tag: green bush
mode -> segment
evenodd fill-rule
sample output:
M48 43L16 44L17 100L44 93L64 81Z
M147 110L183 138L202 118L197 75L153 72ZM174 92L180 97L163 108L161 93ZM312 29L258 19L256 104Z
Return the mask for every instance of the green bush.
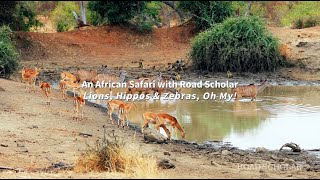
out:
M143 12L144 9L146 5L146 1L90 1L88 4L88 8L92 11L94 11L98 13L102 18L105 22L112 24L126 23L127 22L137 15Z
M276 11L278 11L280 15L280 17L279 17L281 25L285 26L289 26L293 25L293 27L297 27L295 26L300 24L299 20L303 21L303 23L302 28L307 27L316 26L314 25L319 25L320 13L319 8L320 10L320 2L318 1L298 1L300 2L291 3L290 6L278 7L276 7Z
M35 30L40 27L41 27L45 26L37 19L36 6L35 2L24 1L20 1L16 6L16 8L15 12L13 16L14 20L13 27L14 30L23 31L28 31Z
M312 27L316 26L319 22L320 21L315 18L311 17L309 17L309 19L308 17L304 23L304 28Z
M12 32L9 26L1 26L0 29L0 77L6 77L6 78L10 76L10 74L14 73L14 71L16 71L19 65L18 62L17 57L18 59L18 54L11 40Z
M293 23L293 27L296 29L300 29L304 27L304 23L302 19L298 18L300 19L296 19Z
M97 26L102 25L106 23L105 19L103 19L101 15L95 11L93 11L88 8L86 10L87 13L86 14L88 23L92 25Z
M219 23L223 22L226 18L231 16L234 15L234 10L231 2L229 1L181 1L178 8L179 8L188 13L194 18L196 24L199 29L206 29L213 26L217 23Z
M197 35L192 42L192 48L190 54L190 56L193 61L193 67L199 70L203 70L223 72L229 71L236 72L253 72L274 71L280 66L285 65L285 62L279 51L279 47L278 40L273 37L268 31L260 18L251 16L247 17L230 18L219 24Z
M13 15L15 11L15 9L17 2L15 1L0 1L0 26L3 25L8 25L12 23Z
M73 11L75 11L79 16L80 12L80 8L75 2L69 1L59 1L54 10L52 11L51 16L52 20L55 25L58 32L68 31L69 30L73 27L77 26L77 22L72 12Z

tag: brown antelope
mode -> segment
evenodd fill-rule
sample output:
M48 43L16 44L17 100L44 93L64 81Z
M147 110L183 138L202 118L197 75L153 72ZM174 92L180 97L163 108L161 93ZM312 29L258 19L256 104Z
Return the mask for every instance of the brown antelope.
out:
M117 100L113 99L115 100L111 100L107 102L108 112L109 118L112 124L113 124L112 116L112 112L116 109L119 109L119 107L121 104L125 104L127 108L127 112L128 111L133 107L131 106L135 104L133 103L128 103L122 102L124 101ZM128 104L129 104L131 105L129 106ZM119 118L118 119L119 121Z
M90 80L95 84L97 84L98 80L100 82L110 83L108 82L113 83L120 83L124 82L127 76L127 72L125 71L121 71L119 76L112 74L99 74L97 75L93 78ZM112 90L110 86L110 88L109 87L111 93ZM95 87L95 93L97 89Z
M233 94L235 94L235 100L237 101L239 98L244 97L250 97L252 102L254 98L255 100L257 95L257 94L264 90L268 85L269 84L267 80L265 80L262 84L258 85L251 84L246 86L239 86L233 89Z
M90 71L84 70L79 70L73 74L77 77L78 82L83 83L81 82L88 81L86 82L91 82L93 78L97 76L97 70L88 70Z
M141 127L141 131L142 133L144 132L144 128L149 126L149 123L151 123L155 125L155 123L156 125L158 121L159 123L159 119L155 113L151 112L146 112L144 113L143 114L144 123ZM158 127L162 127L165 131L168 137L170 136L170 132L169 131L165 125L166 124L161 124L163 125L158 126L157 131L160 132L160 128Z
M83 110L85 103L84 96L83 98L82 90L80 90L80 94L75 97L74 98L74 114L76 114L76 116L74 118L78 119L79 113L80 110L81 112L81 119L83 119Z
M82 89L82 85L77 83L73 83L69 81L60 80L59 84L59 88L62 95L62 98L65 102L66 100L66 94L67 90L72 90L72 91L74 95L74 98L77 90L78 90L79 94Z
M40 87L41 88L43 92L46 97L46 101L47 105L50 105L50 99L51 89L51 85L49 83L40 81L39 83Z
M133 106L134 105L136 104L132 103L123 103L119 105L118 116L118 128L120 124L120 119L122 123L121 124L124 129L125 123L126 120L127 122L127 126L129 126L129 122L127 116L129 112Z
M22 78L22 80L25 84L26 82L26 90L27 92L29 88L29 92L33 91L31 90L32 88L35 93L35 87L36 79L39 74L39 73L37 68L33 69L27 68L23 68L21 72Z
M176 118L168 114L162 113L157 114L156 115L158 118L158 120L155 126L156 130L157 129L163 125L170 125L170 132L171 132L168 136L168 137L171 141L171 133L172 133L174 128L177 128L180 132L183 139L185 138L185 132L179 123Z
M68 81L74 83L78 82L78 80L76 76L70 73L66 72L63 72L60 74L61 80L66 81Z

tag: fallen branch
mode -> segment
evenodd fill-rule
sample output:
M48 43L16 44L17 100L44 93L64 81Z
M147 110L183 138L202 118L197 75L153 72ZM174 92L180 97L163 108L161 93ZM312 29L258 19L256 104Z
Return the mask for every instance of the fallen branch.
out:
M296 144L291 142L292 143L287 143L282 146L279 151L281 151L284 147L288 147L292 149L293 152L301 152L301 147L300 149L299 145Z
M17 172L22 171L24 170L21 168L15 168L3 166L0 166L0 171L3 170L12 170Z

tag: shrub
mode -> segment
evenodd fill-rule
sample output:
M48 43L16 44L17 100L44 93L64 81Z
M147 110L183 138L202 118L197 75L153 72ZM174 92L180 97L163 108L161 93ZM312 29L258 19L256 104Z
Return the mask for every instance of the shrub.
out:
M316 26L319 22L320 21L315 18L311 17L309 17L309 19L308 17L304 23L304 28L312 27Z
M302 19L298 18L300 19L296 19L293 23L293 28L298 29L300 29L304 27L304 23Z
M276 9L277 13L281 15L279 17L281 25L285 26L289 26L293 25L295 28L297 24L299 28L301 24L302 23L298 21L303 21L304 26L303 24L302 28L314 26L319 24L319 21L316 21L320 19L320 10L319 12L320 6L320 2L318 1L298 1L300 2L291 3L286 6L278 7Z
M191 15L195 20L196 26L200 29L206 29L216 24L216 23L220 23L222 22L228 17L232 16L234 13L233 6L232 8L232 3L227 1L181 1L178 8L179 8L186 12L191 14Z
M72 12L73 11L77 13L79 16L80 12L80 8L75 2L69 1L59 1L54 10L52 11L51 16L52 20L55 25L58 32L68 31L69 30L77 25L77 22Z
M144 9L146 5L146 2L142 1L91 1L88 3L88 7L91 11L95 11L104 19L102 20L108 23L113 24L125 23L132 19L135 16L141 13Z
M100 172L104 171L111 172L117 172L124 173L131 176L143 178L158 177L159 175L157 164L156 160L153 157L144 155L142 153L138 148L134 146L130 146L126 144L122 141L115 138L115 140L109 140L104 138L104 140L97 141L94 148L90 147L88 150L81 154L76 163L73 171L85 173L90 172Z
M14 30L23 31L29 31L35 29L35 30L39 27L43 27L44 25L37 19L36 6L35 2L21 1L16 5L16 9L15 12L13 16L14 20L13 27Z
M197 35L193 41L190 56L193 61L193 67L200 70L217 71L224 72L228 71L239 72L250 72L273 71L278 67L286 63L280 54L278 40L273 37L267 30L264 24L260 18L250 16L246 17L230 18L210 29Z
M0 26L3 25L8 25L12 23L13 15L15 11L15 9L17 2L15 1L0 1Z
M17 70L19 64L17 58L18 58L18 54L11 40L12 33L11 29L7 26L3 26L1 27L0 28L0 77L5 77L7 78L13 73Z
M96 26L102 25L106 23L105 19L103 19L101 15L95 11L90 10L88 7L89 6L85 6L87 7L86 12L87 12L86 14L88 23L93 25Z

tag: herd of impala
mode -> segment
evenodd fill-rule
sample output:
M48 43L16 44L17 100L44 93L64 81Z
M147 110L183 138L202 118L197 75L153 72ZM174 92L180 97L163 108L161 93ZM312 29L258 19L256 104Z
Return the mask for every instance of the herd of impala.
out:
M120 75L108 74L98 74L96 70L79 70L74 73L62 72L60 76L59 88L62 96L62 100L66 102L66 94L67 90L72 90L74 97L74 114L77 114L74 118L78 119L79 115L79 111L81 111L81 119L83 119L83 108L85 104L84 96L84 91L81 84L85 81L95 83L99 81L112 82L127 82L132 81L137 82L146 81L144 82L153 81L164 81L166 80L162 75L145 78L131 79L126 81L127 77L127 73L124 71L120 71ZM142 134L145 127L148 127L149 123L152 123L157 131L160 131L160 127L163 128L170 140L174 128L177 128L180 132L183 139L185 136L185 132L175 117L165 113L146 112L141 115L145 123L141 127ZM118 111L118 128L120 125L120 120L123 128L125 127L125 121L127 121L126 125L128 126L128 122L127 115L132 108L136 106L135 103L131 102L127 103L123 101L114 99L107 102L109 119L113 125L112 113L116 108ZM250 97L252 100L256 98L257 94L263 90L268 84L266 80L260 85L251 84L246 86L239 86L233 89L233 93L235 93L236 100L242 97ZM35 92L36 80L39 73L37 68L32 69L30 68L24 68L21 70L22 76L22 80L26 85L26 90L30 92ZM129 88L128 93L132 93L138 92L140 95L143 91L146 95L152 91L158 93L167 92L175 93L179 92L175 89L154 87L155 88ZM50 99L51 85L47 82L42 82L40 79L39 86L42 90L46 98L47 105L50 105ZM167 128L166 125L170 125L170 132ZM97 93L97 88L93 90Z
M66 101L66 94L68 90L73 91L74 117L75 119L83 119L83 109L85 104L84 95L84 91L82 87L82 82L86 81L87 82L97 83L98 81L113 82L125 82L128 74L124 71L120 71L120 75L108 74L98 74L96 70L79 70L74 73L64 72L63 71L60 75L59 89L62 97L62 101ZM171 133L175 127L180 131L182 138L185 138L185 133L176 118L168 114L160 113L147 112L142 115L144 122L142 129L143 134L143 128L147 127L149 123L154 124L156 129L160 131L159 127L162 127L165 131L170 140L171 138ZM108 112L109 117L112 124L113 124L112 114L114 110L118 109L118 127L120 126L120 122L123 129L125 126L125 120L126 122L126 127L129 124L127 116L130 110L134 107L136 107L135 103L131 102L126 102L119 100L114 99L107 102ZM35 92L36 83L39 73L37 68L24 68L21 70L22 80L26 85L26 91ZM140 95L143 91L146 94L152 91L160 94L164 92L170 92L175 93L178 91L175 89L155 87L153 88L128 88L128 93L132 93L138 92ZM46 104L50 105L51 86L49 82L44 82L39 79L39 86L44 94L46 99ZM155 76L147 78L130 79L130 81L138 82L143 81L164 81L166 80L160 73L160 76ZM166 125L171 126L171 132L167 129ZM81 112L81 117L79 118L79 112ZM97 93L97 88L93 90Z

